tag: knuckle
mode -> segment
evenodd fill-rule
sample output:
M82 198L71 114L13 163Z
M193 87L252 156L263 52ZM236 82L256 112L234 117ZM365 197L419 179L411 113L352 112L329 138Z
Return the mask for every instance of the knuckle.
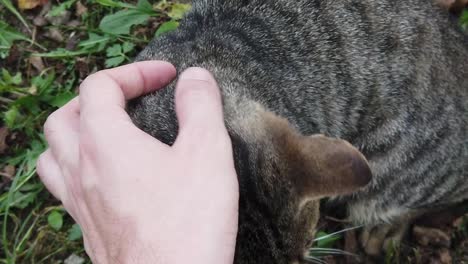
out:
M87 76L81 83L79 87L80 93L86 90L86 89L93 88L95 83L99 81L101 79L105 77L107 78L107 74L102 71L98 71Z
M90 82L92 83L92 80L97 77L95 77L96 73L92 73L92 74L87 76L80 84L79 89L81 91L87 87L88 87Z
M44 153L42 153L39 157L36 162L36 170L39 175L39 176L43 176L44 174L44 165L45 167L44 163L45 161Z
M89 75L83 80L81 84L82 86L86 86L89 83L91 83L97 79L99 79L101 78L103 74L102 71L98 71L98 72L93 73Z
M60 122L59 119L57 111L48 116L44 124L44 132L46 136L46 137L53 133L55 131L58 124Z

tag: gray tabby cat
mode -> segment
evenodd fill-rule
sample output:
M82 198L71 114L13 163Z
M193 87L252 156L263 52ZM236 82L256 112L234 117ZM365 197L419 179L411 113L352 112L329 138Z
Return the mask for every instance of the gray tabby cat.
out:
M468 198L468 39L446 13L427 0L197 0L177 31L156 39L138 56L137 60L165 60L174 64L180 71L193 65L211 70L222 89L226 124L233 143L240 188L240 221L235 263L302 263L308 261L304 253L310 244L318 217L318 200L326 196L347 203L350 217L354 222L372 226L382 223L396 223L425 210L460 202ZM138 127L170 145L174 142L178 130L173 101L173 84L166 89L136 100L129 105L129 112ZM368 253L376 253L376 245L365 245ZM370 232L370 238L380 236Z

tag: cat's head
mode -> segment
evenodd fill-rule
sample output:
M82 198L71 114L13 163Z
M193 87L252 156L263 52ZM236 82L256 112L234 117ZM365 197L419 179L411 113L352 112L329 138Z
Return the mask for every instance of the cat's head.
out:
M365 157L348 142L319 135L304 136L299 134L286 120L266 111L257 108L231 123L232 138L240 188L239 230L237 240L235 264L261 264L265 263L280 264L306 263L305 256L313 238L319 215L319 202L320 198L349 194L365 186L371 179L371 172ZM234 115L240 116L237 110Z
M346 141L318 135L300 135L287 120L264 109L261 105L236 96L225 96L224 105L226 124L232 140L235 164L240 186L239 227L236 247L235 264L290 264L305 263L304 257L313 239L319 215L319 202L320 198L349 194L365 186L371 180L371 173L367 161L359 151ZM134 122L142 129L167 144L172 144L176 138L177 126L176 117L173 109L171 89L166 89L134 101L128 108Z

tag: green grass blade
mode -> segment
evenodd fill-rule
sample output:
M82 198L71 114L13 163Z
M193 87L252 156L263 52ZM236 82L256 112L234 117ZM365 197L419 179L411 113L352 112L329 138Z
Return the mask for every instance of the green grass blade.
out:
M21 21L30 32L30 28L28 24L22 16L16 9L10 0L0 0L0 4L1 3Z
M97 3L103 6L111 7L115 7L133 9L138 9L138 7L134 5L128 4L123 2L110 0L96 0L96 4Z
M31 234L33 229L39 218L39 216L35 217L32 223L23 235L23 233L32 218L34 212L41 204L39 203L34 210L31 211L28 215L22 222L20 228L17 233L14 244L15 252L18 252L22 246L29 237Z
M42 57L53 58L60 58L73 57L83 55L87 55L93 53L94 51L87 50L71 51L61 48L57 49L57 50L46 53L33 53L32 56Z
M4 204L4 208L0 208L3 212L2 212L4 215L3 219L2 238L2 242L4 246L4 251L7 258L8 262L13 263L15 263L15 259L14 252L11 252L8 247L7 228L8 224L8 220L10 208L10 205L13 199L14 191L20 178L20 176L25 168L26 164L26 160L24 161L23 161L14 178L10 188L8 192L7 199L6 203Z

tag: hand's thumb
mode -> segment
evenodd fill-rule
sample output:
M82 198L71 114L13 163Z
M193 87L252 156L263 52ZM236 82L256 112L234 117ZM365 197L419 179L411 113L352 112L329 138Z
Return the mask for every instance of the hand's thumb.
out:
M224 124L222 101L220 91L216 82L212 75L207 71L201 68L189 68L180 75L176 88L175 95L175 101L176 111L179 123L179 139L187 137L192 138L193 136L200 137L208 136L220 132L225 135L226 130Z

